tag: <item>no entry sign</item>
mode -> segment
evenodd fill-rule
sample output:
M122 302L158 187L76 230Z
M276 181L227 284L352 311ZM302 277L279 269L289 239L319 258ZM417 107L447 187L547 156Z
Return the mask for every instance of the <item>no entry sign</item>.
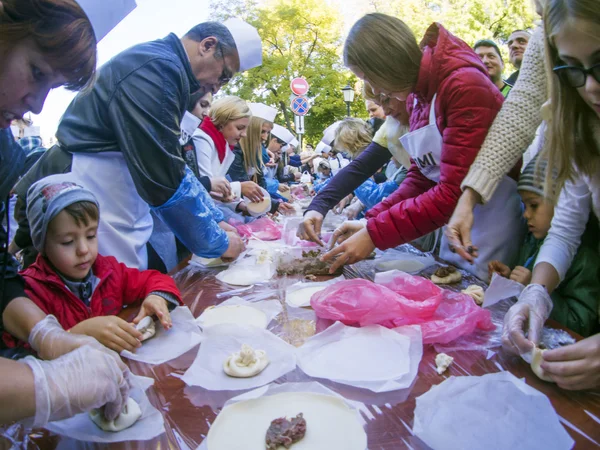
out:
M295 95L301 96L305 95L308 91L309 89L309 85L305 78L299 77L292 79L290 87L292 91Z

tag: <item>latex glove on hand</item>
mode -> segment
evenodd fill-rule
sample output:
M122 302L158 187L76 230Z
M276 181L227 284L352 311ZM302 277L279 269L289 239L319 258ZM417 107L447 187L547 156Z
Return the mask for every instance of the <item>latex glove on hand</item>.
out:
M321 246L325 246L321 239L321 230L324 218L322 214L312 210L305 213L303 221L299 226L296 234L299 239L310 241L314 242Z
M349 206L344 209L343 213L349 220L353 220L357 218L360 213L364 210L364 205L358 199Z
M503 348L511 353L521 355L529 364L531 361L531 352L534 346L539 343L544 324L549 317L553 306L552 300L545 287L539 284L530 284L520 294L518 302L509 309L504 319L504 324L502 334L502 340Z
M119 415L129 396L129 371L122 361L117 362L111 355L91 346L84 346L53 361L42 361L29 356L22 361L31 368L34 378L36 410L33 427L41 427L50 421L61 420L92 409L104 407L104 414L108 420L112 420Z

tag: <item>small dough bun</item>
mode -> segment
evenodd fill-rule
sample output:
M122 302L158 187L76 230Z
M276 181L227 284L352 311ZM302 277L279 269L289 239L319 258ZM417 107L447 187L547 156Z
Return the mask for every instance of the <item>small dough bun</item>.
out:
M254 307L243 305L226 305L224 306L212 307L206 308L203 317L203 327L207 327L225 323L229 323L241 325L248 325L266 329L268 324L268 319L266 314L262 311Z
M152 316L146 316L134 327L143 335L139 340L144 341L154 336L156 332L156 327Z
M231 377L246 378L256 376L264 370L270 362L264 350L255 350L247 344L243 344L240 352L234 353L227 358L223 365L224 372Z
M541 349L536 346L533 350L532 353L531 370L541 379L550 382L555 382L549 375L548 376L542 367L540 366L543 361L543 353L547 350Z
M470 285L465 289L461 291L461 292L467 295L471 296L477 305L482 305L484 301L484 290L481 286L475 285Z
M108 432L119 432L132 426L141 418L142 414L141 410L137 402L130 397L129 397L127 402L122 411L114 420L108 421L105 417L101 409L94 409L89 412L89 415L92 421L101 429Z
M449 366L453 363L454 359L454 358L444 353L441 353L436 356L435 360L436 366L436 370L440 375L447 370Z
M439 277L435 275L435 274L431 276L431 281L436 284L452 284L460 282L462 279L462 274L458 271L450 273L448 276L443 277Z

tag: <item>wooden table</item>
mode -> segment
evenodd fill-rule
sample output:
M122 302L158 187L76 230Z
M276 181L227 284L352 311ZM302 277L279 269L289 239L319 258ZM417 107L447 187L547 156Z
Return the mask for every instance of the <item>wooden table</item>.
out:
M411 389L391 393L375 394L340 385L323 383L348 398L365 404L361 412L367 423L366 428L370 450L393 450L407 448L427 448L412 435L415 399L450 376L482 375L507 370L548 396L566 428L576 443L576 448L600 448L600 394L589 392L570 392L561 390L553 384L540 381L521 358L506 355L500 350L492 356L483 351L466 351L449 353L455 359L454 363L444 375L437 375L434 360L436 352L430 345L424 351L417 378ZM133 361L128 362L133 373L154 378L156 384L147 391L150 400L164 416L166 433L152 441L123 443L108 446L86 444L85 448L113 448L125 449L134 448L163 449L172 448L195 449L203 440L223 403L242 392L212 392L196 387L187 387L179 378L192 363L197 353L197 348L167 363L155 366ZM196 317L208 306L220 303L225 299L218 299L216 295L229 289L214 279L215 270L195 273L186 268L176 274L175 278L182 292L184 301ZM31 445L24 448L83 448L83 443L68 441L42 431L31 436ZM304 381L310 379L298 369L275 382Z

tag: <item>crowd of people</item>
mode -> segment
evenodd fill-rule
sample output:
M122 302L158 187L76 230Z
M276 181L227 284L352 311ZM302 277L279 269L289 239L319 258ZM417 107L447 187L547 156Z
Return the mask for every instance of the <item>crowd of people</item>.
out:
M239 19L198 24L179 39L175 34L125 50L96 71L96 44L130 9L126 0L110 0L113 15L90 9L88 0L0 0L0 151L0 190L6 227L0 237L3 355L1 360L0 399L15 406L0 412L0 423L32 417L34 426L102 406L107 420L117 416L127 398L129 371L117 353L139 347L141 334L134 326L146 316L156 316L165 328L171 327L170 310L182 303L179 292L167 272L192 253L205 258L236 259L246 247L235 227L264 216L295 213L292 190L298 186L313 197L298 230L298 237L325 246L320 231L329 210L348 218L334 233L323 259L332 261L331 271L366 258L373 252L411 243L488 282L494 273L527 286L504 319L503 348L526 358L539 342L544 322L550 317L585 337L579 343L544 353L543 368L562 389L600 388L600 259L597 239L600 213L600 11L592 0L538 0L535 5L542 21L533 32L515 29L508 41L509 62L518 70L505 80L505 65L497 42L485 37L471 47L440 23L431 24L420 42L402 19L378 13L365 15L351 29L343 49L344 65L362 80L367 120L345 118L326 127L318 145L302 147L293 132L276 123L278 109L231 95L213 97L236 73L252 69L262 63L262 43L257 29ZM29 111L38 114L50 89L61 86L81 92L68 107L58 127L56 145L27 152L14 138L9 125ZM140 311L131 324L116 316L126 305L140 302Z

